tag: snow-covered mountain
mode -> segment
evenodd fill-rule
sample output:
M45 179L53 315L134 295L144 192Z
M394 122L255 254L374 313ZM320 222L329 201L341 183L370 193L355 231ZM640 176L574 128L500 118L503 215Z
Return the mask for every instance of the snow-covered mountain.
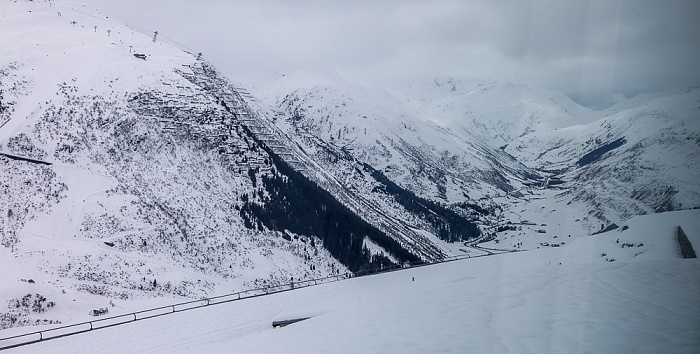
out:
M634 215L664 211L700 207L700 183L697 178L700 172L700 87L692 86L654 95L642 105L640 97L626 104L632 107L586 125L569 127L551 132L529 134L510 144L506 150L520 161L541 171L551 171L565 186L565 194L569 200L583 200L588 202L591 214L605 221L618 223Z
M293 131L318 139L351 155L355 159L371 165L402 186L421 196L451 203L475 200L501 193L517 193L525 185L541 182L542 178L537 171L527 167L504 152L502 148L516 139L530 133L547 131L591 122L603 114L577 105L562 93L535 88L520 84L445 79L419 80L390 85L385 88L369 88L351 83L335 72L328 73L305 71L285 75L275 81L253 88L257 94L291 124Z
M700 144L697 86L631 99L599 113L579 106L562 93L514 83L435 78L371 86L354 83L335 72L296 72L247 90L232 83L198 55L182 51L99 15L90 15L72 0L6 2L0 15L0 223L1 282L17 285L0 288L0 300L20 306L0 314L0 328L72 320L100 308L119 310L180 297L197 298L248 288L420 260L435 261L450 255L480 255L547 247L559 247L638 214L700 207L697 163Z
M317 151L315 159L336 178L363 192L360 197L381 206L381 190L357 187L366 184L352 169L357 165L369 165L402 187L424 198L444 203L458 209L465 204L483 212L475 220L483 228L480 247L495 250L517 250L564 245L574 238L622 223L634 215L700 207L698 170L694 161L698 161L698 90L694 86L637 97L620 103L606 111L592 111L575 103L563 94L519 84L448 79L417 80L381 87L360 85L345 79L339 73L306 71L285 75L271 83L253 88L258 96L276 111L276 124L308 151ZM452 251L469 251L469 243Z
M423 197L451 203L475 200L490 194L516 191L524 182L538 180L538 175L483 138L476 131L467 129L455 121L450 112L439 112L428 104L419 105L404 101L385 90L367 88L350 83L337 74L325 75L317 73L302 72L288 75L256 91L263 101L270 103L278 112L279 126L293 135L305 136L309 146L319 142L353 159L370 165L409 190ZM457 96L449 96L456 102L461 102ZM292 86L291 91L280 91Z

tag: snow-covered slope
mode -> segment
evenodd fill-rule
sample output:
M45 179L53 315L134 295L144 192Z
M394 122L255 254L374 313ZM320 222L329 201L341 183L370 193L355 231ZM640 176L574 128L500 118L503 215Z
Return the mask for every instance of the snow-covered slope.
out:
M477 258L338 282L188 311L17 348L16 353L51 352L131 353L252 352L356 353L361 352L402 353L426 352L555 353L625 352L644 353L695 353L700 348L699 321L700 262L696 259L680 259L674 229L681 224L689 235L700 235L700 211L682 211L632 218L624 231L618 230L578 240L565 247ZM311 317L283 328L272 329L272 321Z
M618 223L634 215L669 210L696 208L700 207L700 167L697 163L700 159L700 89L696 87L687 87L657 95L651 100L589 124L527 135L510 144L506 150L527 165L542 170L551 171L564 182L567 199L587 202L591 214L605 221Z
M0 88L2 92L0 130L0 230L1 286L0 301L20 299L28 293L41 295L71 315L38 314L48 320L85 316L94 308L127 306L124 301L158 296L175 297L198 297L261 284L321 275L347 270L324 247L317 235L301 235L248 226L240 211L246 200L256 201L268 196L262 185L255 182L263 176L280 176L271 169L271 157L241 126L230 123L235 117L221 101L227 99L231 108L245 106L239 96L214 97L201 82L213 84L217 77L192 55L160 43L113 22L70 10L77 5L69 1L3 1L0 25ZM31 324L23 310L3 312L2 327ZM217 85L223 90L229 85L225 80ZM135 57L135 53L147 55L145 60ZM5 286L17 282L21 287Z

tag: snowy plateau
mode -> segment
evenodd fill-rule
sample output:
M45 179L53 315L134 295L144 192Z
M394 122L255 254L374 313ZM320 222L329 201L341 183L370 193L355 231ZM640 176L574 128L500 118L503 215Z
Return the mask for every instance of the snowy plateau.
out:
M18 352L530 352L699 352L700 343L700 262L684 258L686 244L700 247L700 86L688 86L625 100L602 112L582 107L562 93L517 83L467 80L456 77L424 78L367 86L348 80L337 72L299 71L242 89L198 55L174 47L69 0L40 1L4 0L0 6L0 309L0 347L15 343L2 338L183 302L208 299L249 289L270 289L330 276L350 279L194 309L12 349ZM272 321L309 318L284 328L271 328ZM396 266L404 270L362 277L353 276ZM681 229L687 243L676 241Z

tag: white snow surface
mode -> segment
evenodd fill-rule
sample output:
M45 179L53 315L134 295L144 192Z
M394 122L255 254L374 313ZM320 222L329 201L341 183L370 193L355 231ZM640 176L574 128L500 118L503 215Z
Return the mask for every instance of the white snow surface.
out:
M628 228L576 240L565 247L481 257L332 283L188 311L17 348L14 353L52 352L131 353L280 353L414 353L437 352L454 353L477 352L506 353L696 353L700 348L700 297L700 260L680 258L674 228L680 225L696 238L700 231L700 210L637 217L629 220ZM283 328L272 329L271 321L310 318ZM624 242L645 243L641 255L630 252L633 248L619 246ZM601 254L615 255L615 261L606 260Z

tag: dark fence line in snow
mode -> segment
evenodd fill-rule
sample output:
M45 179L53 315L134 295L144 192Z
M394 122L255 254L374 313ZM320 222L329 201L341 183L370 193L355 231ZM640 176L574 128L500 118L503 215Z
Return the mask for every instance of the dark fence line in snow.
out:
M49 340L78 334L100 329L107 328L147 319L224 303L270 295L306 287L335 282L342 280L385 273L436 264L460 260L473 257L467 255L445 257L442 261L430 262L419 261L387 267L364 270L354 273L350 272L319 278L299 281L273 286L251 289L233 293L173 304L115 316L107 317L79 323L67 325L6 337L0 339L0 350L8 349Z
M36 164L47 165L52 165L51 163L43 161L25 157L0 152L0 156L4 156L10 159L19 161L23 161Z

